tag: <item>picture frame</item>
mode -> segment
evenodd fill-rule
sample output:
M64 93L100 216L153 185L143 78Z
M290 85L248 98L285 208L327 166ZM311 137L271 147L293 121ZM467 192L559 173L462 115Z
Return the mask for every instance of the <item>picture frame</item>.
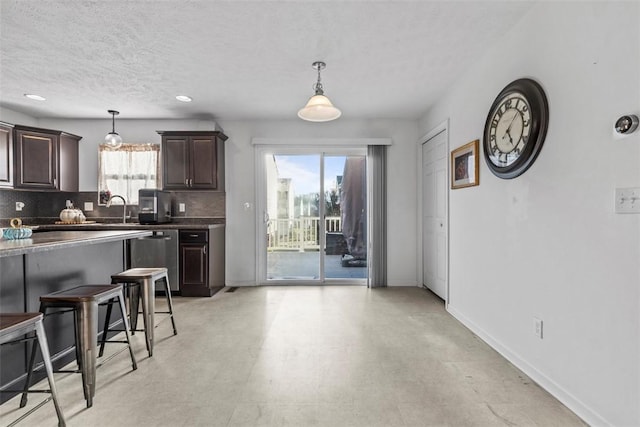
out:
M451 189L456 189L480 185L479 184L479 140L474 140L456 149L451 152Z

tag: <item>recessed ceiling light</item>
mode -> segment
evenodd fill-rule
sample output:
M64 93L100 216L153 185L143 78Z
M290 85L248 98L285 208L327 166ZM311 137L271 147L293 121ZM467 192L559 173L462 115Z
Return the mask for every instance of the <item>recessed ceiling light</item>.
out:
M176 96L176 98L178 101L185 102L191 102L192 100L192 98L188 96L184 95L180 95Z
M24 96L30 99L40 101L44 101L47 99L39 95L35 94L24 94Z

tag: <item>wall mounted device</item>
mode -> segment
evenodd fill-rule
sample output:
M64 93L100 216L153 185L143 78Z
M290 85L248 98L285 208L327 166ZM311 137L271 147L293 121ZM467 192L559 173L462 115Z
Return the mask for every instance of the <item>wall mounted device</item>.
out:
M618 134L626 135L632 133L636 130L638 126L639 120L637 115L623 115L615 122L614 129Z

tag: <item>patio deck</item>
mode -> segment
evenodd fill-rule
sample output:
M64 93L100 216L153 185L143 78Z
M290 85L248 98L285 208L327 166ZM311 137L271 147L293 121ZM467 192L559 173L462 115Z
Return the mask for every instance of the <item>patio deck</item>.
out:
M314 251L305 252L293 251L274 251L268 253L267 262L267 276L269 280L319 280L319 262L320 252ZM367 267L342 267L341 262L341 255L325 255L325 279L367 279Z

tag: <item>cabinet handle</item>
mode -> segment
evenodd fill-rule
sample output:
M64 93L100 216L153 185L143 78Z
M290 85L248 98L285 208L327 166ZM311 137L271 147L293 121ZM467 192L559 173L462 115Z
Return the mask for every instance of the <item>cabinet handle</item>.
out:
M55 178L54 177L53 182L54 187L57 187L57 179Z
M198 236L198 234L191 234L188 236L195 238L199 237Z
M203 254L207 254L207 246L204 246L203 249Z
M189 184L189 179L185 179L185 186L187 186L188 188Z
M189 185L191 188L193 185L193 179L189 179L190 182Z

